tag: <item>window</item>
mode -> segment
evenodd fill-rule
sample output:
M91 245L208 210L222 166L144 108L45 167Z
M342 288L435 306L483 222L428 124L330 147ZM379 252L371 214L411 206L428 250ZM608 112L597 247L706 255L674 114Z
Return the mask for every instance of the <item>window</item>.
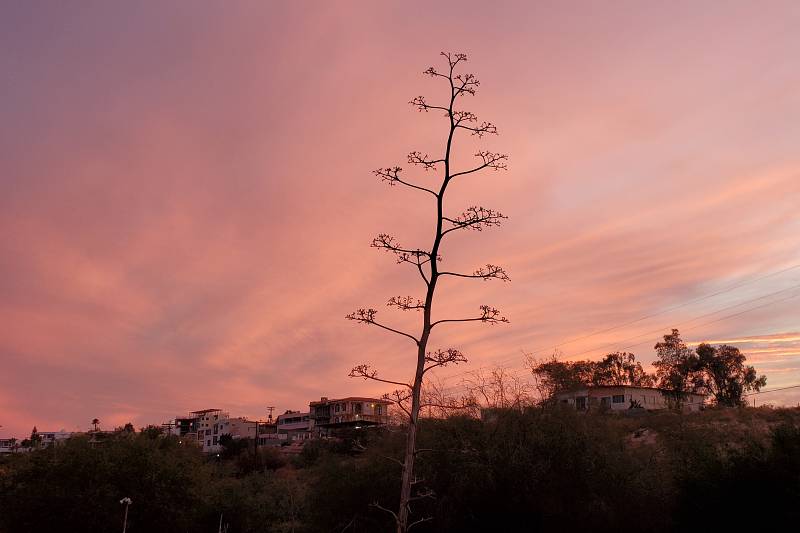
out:
M216 445L217 445L218 441L218 437L216 436L214 436L212 440L213 444Z
M576 409L583 410L587 409L586 408L586 397L576 397L575 399L575 403Z
M375 413L378 415L382 415L382 407L381 405L377 405L375 408Z
M207 446L211 446L211 440L207 440Z
M610 403L611 398L609 397L601 397L601 405L609 405Z
M612 400L613 403L624 403L625 401L625 396L623 395L613 395Z
M357 414L361 414L362 412L363 407L362 403L355 403L353 404L354 408L354 412Z

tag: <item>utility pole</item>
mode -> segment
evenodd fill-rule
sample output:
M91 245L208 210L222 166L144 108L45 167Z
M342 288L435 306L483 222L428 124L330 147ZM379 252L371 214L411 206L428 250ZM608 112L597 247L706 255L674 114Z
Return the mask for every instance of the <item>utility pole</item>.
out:
M162 427L168 436L172 434L172 428L175 427L177 428L179 426L174 421L170 421L161 424Z
M267 408L268 414L267 423L272 424L273 422L273 418L272 413L274 412L275 408L274 406L268 406Z

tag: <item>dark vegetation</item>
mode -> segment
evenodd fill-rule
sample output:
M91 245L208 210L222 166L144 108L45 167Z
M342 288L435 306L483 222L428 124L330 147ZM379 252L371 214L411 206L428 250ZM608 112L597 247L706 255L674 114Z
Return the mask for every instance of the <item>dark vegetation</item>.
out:
M414 514L435 517L414 527L415 531L564 531L585 530L672 531L768 529L783 524L797 524L800 513L800 409L717 408L686 416L667 411L626 416L597 413L581 414L565 409L539 408L497 410L487 422L465 417L421 420L416 473L425 487L413 504ZM390 515L370 505L378 501L387 506L398 504L400 463L406 441L401 430L358 431L336 440L310 441L299 455L288 459L274 449L248 447L232 443L220 457L204 457L197 449L153 432L123 432L100 443L77 437L62 445L0 458L0 532L21 533L55 530L94 533L121 530L123 507L118 500L127 496L133 500L128 521L128 532L216 532L220 529L230 532L389 532L397 527Z

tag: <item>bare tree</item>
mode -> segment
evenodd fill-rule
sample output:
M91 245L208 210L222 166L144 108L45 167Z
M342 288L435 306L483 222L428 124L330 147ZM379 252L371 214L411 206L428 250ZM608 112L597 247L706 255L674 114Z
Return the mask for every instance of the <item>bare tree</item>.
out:
M516 374L503 367L496 367L487 372L481 369L469 372L463 380L464 387L475 400L476 404L480 407L491 409L509 409L522 410L533 403L533 386Z
M399 387L391 394L407 416L407 438L403 461L399 509L397 513L375 504L393 515L399 533L404 533L417 524L426 521L431 517L412 517L411 502L430 495L423 489L412 495L412 486L417 484L413 474L416 453L417 424L422 406L421 395L424 375L432 369L465 362L467 358L455 348L429 350L429 337L434 327L453 322L481 322L491 324L509 322L495 307L481 304L476 315L464 318L433 319L434 296L440 277L455 277L485 280L495 279L510 281L506 271L499 266L490 263L467 274L440 269L442 242L448 234L462 230L477 230L499 226L506 217L497 211L480 206L470 206L458 215L446 215L444 200L448 187L454 180L486 170L506 170L507 155L483 150L474 154L478 161L473 167L462 170L454 170L451 160L456 133L467 133L481 138L486 134L497 134L496 126L489 122L479 122L475 114L455 107L464 97L474 95L480 83L473 74L457 73L457 67L468 59L465 54L442 52L448 64L443 72L432 66L423 73L443 82L449 91L444 104L430 104L424 96L414 97L410 103L420 111L441 113L447 120L448 127L444 154L438 157L414 151L408 155L407 162L416 168L437 173L441 179L433 186L424 186L406 178L399 166L377 169L373 174L393 186L400 185L416 190L433 199L436 206L435 231L429 249L402 245L392 235L380 234L372 241L371 246L394 255L398 264L407 264L417 271L424 284L425 294L423 299L407 296L390 297L386 305L404 311L422 312L422 325L418 335L406 332L378 321L376 309L359 309L345 317L360 323L377 327L404 337L414 343L416 351L416 367L412 381L382 378L371 366L363 364L353 368L349 376L373 380Z

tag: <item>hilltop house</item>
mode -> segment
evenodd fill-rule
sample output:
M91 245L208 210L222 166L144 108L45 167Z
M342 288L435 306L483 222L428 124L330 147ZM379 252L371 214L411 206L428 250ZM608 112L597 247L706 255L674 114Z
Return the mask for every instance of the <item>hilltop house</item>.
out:
M285 439L292 441L298 441L305 440L311 437L311 429L312 423L308 412L303 413L299 411L292 411L290 410L278 416L276 421L277 427L277 433L280 435L285 435Z
M390 400L360 397L349 397L338 399L330 399L323 397L318 401L310 402L309 409L313 433L318 436L330 435L332 431L345 428L357 428L384 425L389 422L389 406L392 402Z
M654 410L665 409L674 403L672 399L672 391L649 387L625 386L585 386L568 391L557 393L555 397L558 403L572 406L579 410L586 410L602 408L614 411L619 411L637 408L648 410ZM698 411L704 407L705 395L687 392L681 404L682 409L689 412Z

